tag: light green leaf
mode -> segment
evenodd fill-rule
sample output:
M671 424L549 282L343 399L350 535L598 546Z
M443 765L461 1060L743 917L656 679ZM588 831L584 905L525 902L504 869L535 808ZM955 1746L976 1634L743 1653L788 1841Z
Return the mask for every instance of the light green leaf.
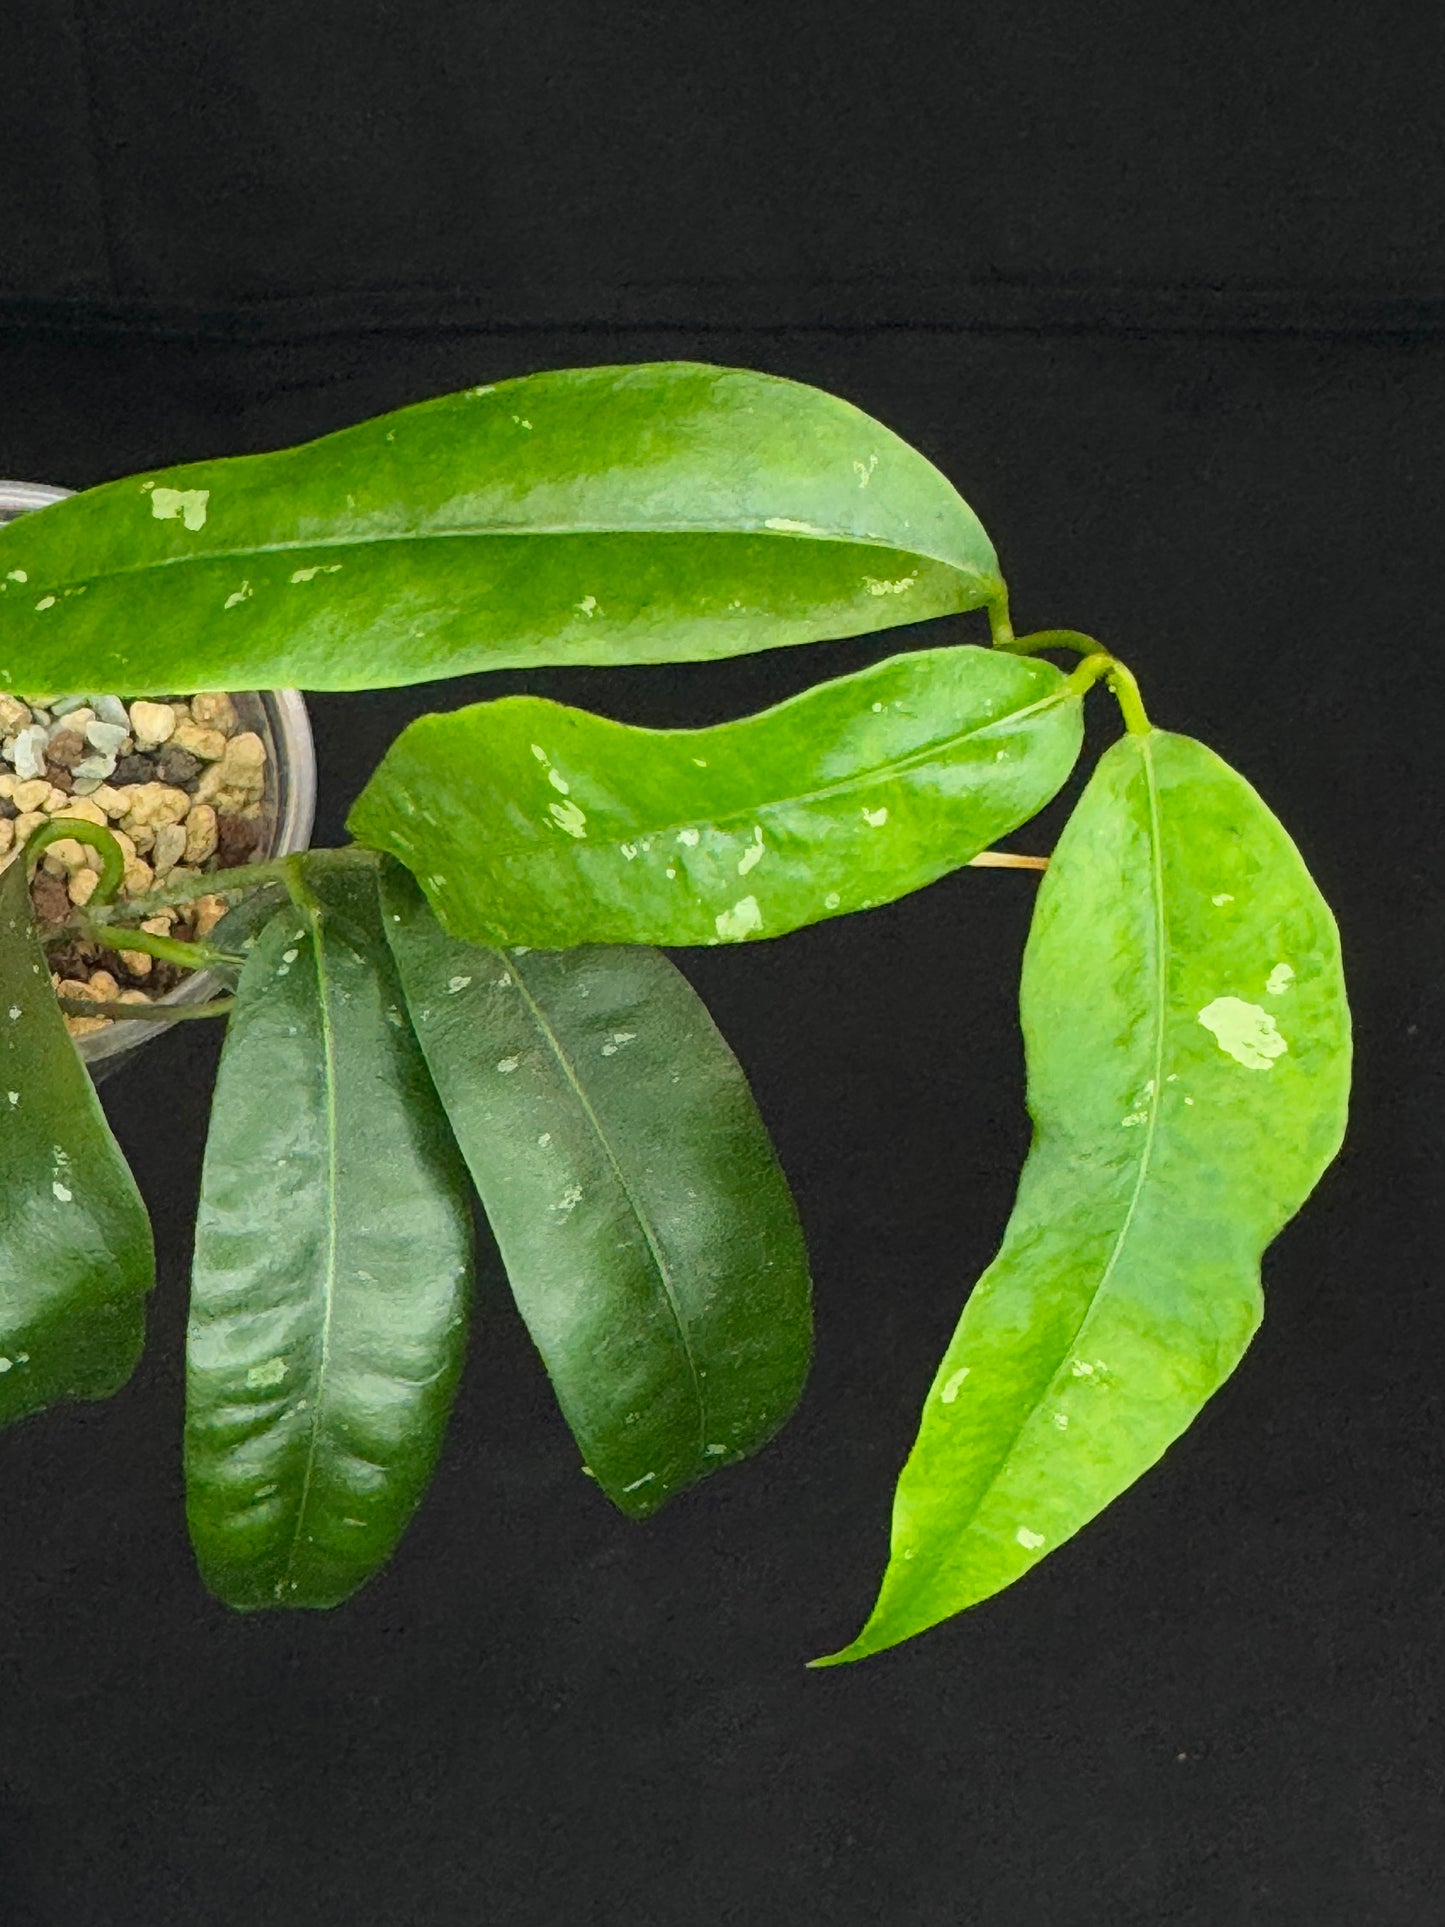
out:
M554 946L614 941L685 945L775 936L815 921L893 900L960 865L1042 808L1066 779L1081 746L1081 686L1046 662L966 646L905 655L806 692L759 715L713 728L662 731L629 727L544 700L521 696L419 719L401 734L351 812L349 827L359 841L389 851L416 874L439 917L460 936Z
M52 994L46 960L36 937L22 852L0 873L0 1423L7 1423L56 1402L107 1397L127 1381L142 1351L145 1325L144 1301L155 1274L147 1213Z
M659 954L639 947L504 953L446 937L406 873L388 864L382 882L387 932L398 958L414 1025L492 1225L515 1296L591 1474L625 1514L645 1517L682 1486L757 1448L792 1411L806 1374L811 1338L807 1256L789 1191L740 1068L685 979Z
M205 1583L234 1608L334 1606L387 1560L432 1474L461 1364L471 1264L465 1180L409 1025L380 922L373 865L305 862L304 908L283 908L260 936L244 967L224 1049L204 1164L188 1332L186 1442L187 1514Z
M1123 739L1105 755L1062 837L1040 892L1025 961L1022 1002L1034 1140L1001 1252L974 1290L935 1380L895 1500L891 1558L872 1617L838 1661L883 1649L1002 1589L1073 1534L1157 1460L1236 1365L1261 1317L1260 1256L1335 1155L1345 1127L1350 1057L1349 1021L1335 923L1288 836L1248 784L1197 741L1157 731Z
M0 686L29 694L99 687L125 694L297 684L312 689L382 688L496 667L705 659L874 630L999 602L1004 590L992 546L973 513L936 468L898 437L840 398L772 376L687 362L553 371L431 400L284 452L196 463L113 482L16 520L0 533Z

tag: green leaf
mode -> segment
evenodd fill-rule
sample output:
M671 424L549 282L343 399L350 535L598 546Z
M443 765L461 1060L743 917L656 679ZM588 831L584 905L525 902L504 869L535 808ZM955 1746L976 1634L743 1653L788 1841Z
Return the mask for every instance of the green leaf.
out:
M646 1517L679 1488L758 1447L792 1411L807 1371L811 1334L806 1253L790 1194L740 1068L685 979L655 951L620 948L506 954L446 937L406 873L387 865L382 898L414 1025L491 1222L516 1298L591 1474L625 1514Z
M380 922L373 865L306 862L300 896L263 931L243 970L221 1064L203 1172L189 1322L185 1458L189 1528L206 1584L237 1609L334 1605L358 1588L391 1554L433 1471L461 1363L470 1280L470 1223L465 1180L409 1025Z
M972 511L928 460L850 404L797 382L685 362L553 371L432 400L283 452L196 463L112 482L15 521L0 533L0 686L31 694L99 687L126 694L293 684L320 690L392 686L499 667L704 659L875 630L999 602L1004 594L994 550Z
M877 1605L859 1637L832 1660L855 1659L890 1646L1005 1587L1084 1525L1160 1457L1239 1361L1261 1317L1260 1254L1309 1193L1342 1142L1349 1084L1349 1022L1335 923L1286 833L1246 782L1194 740L1156 731L1123 739L1105 755L1062 838L1040 891L1025 962L1021 1001L1035 1137L1001 1252L973 1292L935 1380L895 1500L891 1557Z
M1081 687L1044 661L966 646L905 655L808 691L759 715L709 729L661 731L630 727L537 698L515 697L417 720L395 742L351 812L349 827L359 841L389 851L417 875L439 917L460 936L554 946L611 941L687 945L776 936L811 922L893 900L956 867L1039 811L1065 781L1082 743Z
M0 873L0 1423L9 1422L56 1402L107 1397L126 1382L139 1358L144 1343L144 1299L155 1277L152 1241L146 1210L52 995L46 961L35 932L22 852Z

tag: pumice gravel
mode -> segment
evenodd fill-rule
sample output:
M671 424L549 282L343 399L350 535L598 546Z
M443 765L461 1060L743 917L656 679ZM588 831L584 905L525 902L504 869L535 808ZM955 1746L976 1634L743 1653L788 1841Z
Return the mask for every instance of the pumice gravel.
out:
M235 699L227 693L207 692L184 697L126 703L112 694L77 694L40 705L0 692L0 871L10 864L40 827L55 818L81 819L113 832L126 860L119 900L134 900L159 887L246 864L265 846L274 786L264 739L244 724ZM96 1002L144 1004L159 1000L190 973L174 963L77 935L49 948L53 986L61 997ZM66 837L49 845L36 869L30 892L42 938L53 937L88 903L100 880L100 851ZM157 936L203 940L225 913L227 901L216 893L161 910L139 927ZM70 1014L64 1019L71 1036L81 1037L109 1028L112 1017Z

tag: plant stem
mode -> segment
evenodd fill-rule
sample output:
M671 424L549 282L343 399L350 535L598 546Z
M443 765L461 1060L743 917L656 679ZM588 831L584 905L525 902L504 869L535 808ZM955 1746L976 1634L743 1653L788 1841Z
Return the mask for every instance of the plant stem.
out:
M1153 728L1145 711L1137 681L1127 667L1112 658L1107 676L1108 684L1118 703L1128 734L1140 736L1148 735Z
M240 894L269 883L286 883L286 857L220 871L203 873L99 911L95 921L106 923L123 916L142 918L203 896ZM377 861L374 853L353 845L337 849L312 849L304 853L308 864L345 866Z
M36 829L24 846L29 873L33 876L36 861L47 847L59 841L71 840L88 845L98 851L102 860L102 867L90 901L102 906L114 897L124 879L125 859L122 848L111 831L84 819L56 817Z
M1014 641L1006 589L1000 595L998 599L988 604L987 611L990 624L992 646L1000 648L1013 647Z
M1069 629L1050 629L1037 632L996 645L1020 654L1031 654L1050 649L1068 649L1086 657L1107 653L1103 644L1085 633Z
M82 919L80 932L85 938L117 950L141 952L188 969L201 969L217 966L237 966L245 960L240 956L204 943L192 943L117 924L88 924Z
M227 996L201 1003L188 1005L146 1004L58 996L57 1001L62 1011L71 1015L108 1017L120 1021L139 1020L172 1022L217 1018L229 1014L235 998Z

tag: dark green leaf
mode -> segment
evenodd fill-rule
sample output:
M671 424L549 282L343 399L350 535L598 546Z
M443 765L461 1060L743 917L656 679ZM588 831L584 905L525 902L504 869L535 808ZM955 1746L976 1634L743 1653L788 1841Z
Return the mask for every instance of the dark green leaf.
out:
M358 1588L390 1555L428 1481L439 1449L461 1360L470 1277L470 1222L462 1173L407 1019L379 917L373 867L306 863L302 908L283 908L261 935L245 964L224 1050L204 1164L188 1337L186 1464L190 1531L206 1584L233 1607L332 1606Z
M702 659L875 630L996 602L1004 595L995 553L972 511L930 462L853 406L810 387L751 372L679 362L548 372L427 402L280 453L202 462L110 483L15 521L0 533L0 686L31 694L99 687L127 694L294 684L319 690L413 683L493 667Z
M1160 1457L1238 1362L1261 1316L1260 1254L1309 1193L1342 1141L1349 1083L1349 1024L1335 923L1286 833L1249 786L1200 743L1159 731L1123 739L1103 759L1063 836L1039 895L1021 989L1034 1141L1001 1252L975 1289L934 1383L895 1501L891 1558L877 1606L857 1640L835 1659L855 1659L894 1644L1006 1586L1080 1528Z
M516 697L419 719L398 738L352 811L348 826L360 841L391 852L416 874L440 918L460 936L558 946L609 941L686 945L775 936L812 922L890 901L957 867L1041 809L1065 781L1082 737L1080 686L1043 661L968 646L905 655L811 690L759 715L709 729L661 731L629 727L537 698Z
M789 1191L738 1064L684 978L655 951L620 948L506 954L447 938L406 873L387 865L382 898L417 1034L494 1229L515 1295L591 1473L624 1513L645 1517L682 1486L756 1448L785 1420L800 1393L810 1352L809 1286L804 1245Z
M55 1402L106 1397L125 1383L139 1358L144 1339L144 1299L155 1277L151 1236L144 1206L61 1017L34 929L23 852L0 873L0 1422L9 1422Z

